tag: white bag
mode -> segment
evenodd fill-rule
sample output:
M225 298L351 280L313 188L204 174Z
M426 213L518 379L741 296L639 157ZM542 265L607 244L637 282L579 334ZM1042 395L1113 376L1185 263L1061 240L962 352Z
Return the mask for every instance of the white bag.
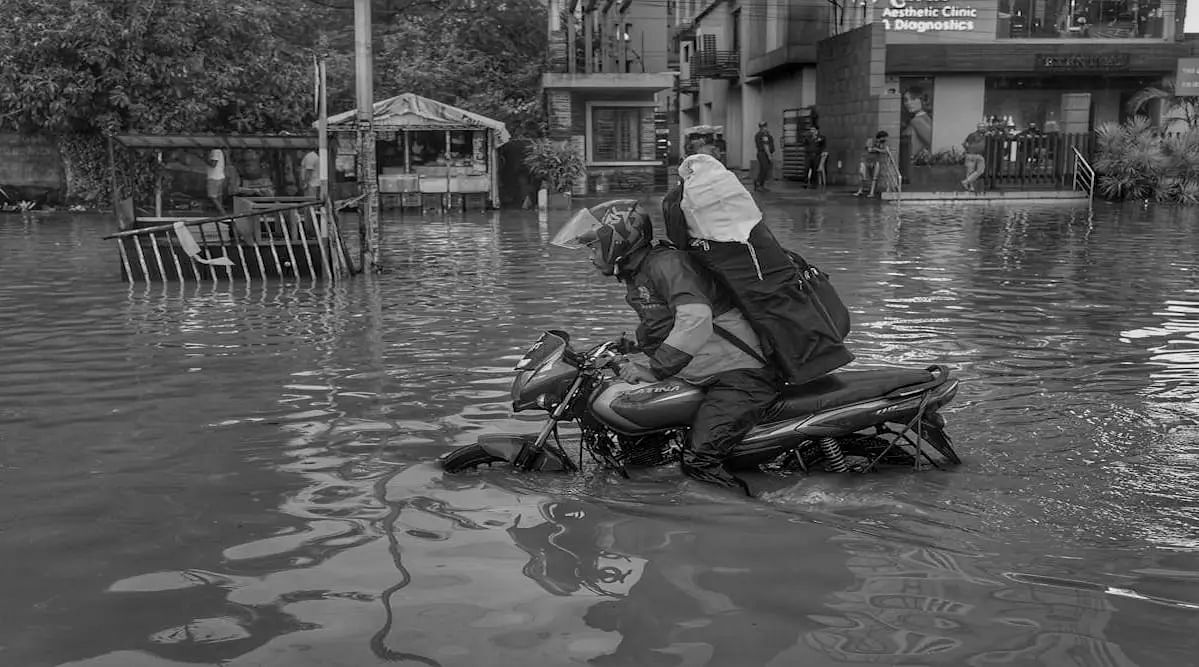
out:
M697 154L686 158L679 166L678 171L683 183L683 195L680 206L686 220L690 237L712 241L746 243L751 230L761 221L762 215L752 196L735 175L714 157L704 154Z

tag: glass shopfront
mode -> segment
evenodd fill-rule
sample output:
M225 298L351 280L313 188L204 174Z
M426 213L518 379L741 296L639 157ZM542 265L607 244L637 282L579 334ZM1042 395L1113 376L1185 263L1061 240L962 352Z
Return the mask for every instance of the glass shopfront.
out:
M1166 15L1172 16L1175 3L1171 0L999 0L998 39L1043 38L1097 38L1112 39L1172 37L1172 28L1167 35Z
M1033 131L1077 133L1090 131L1103 122L1120 122L1128 118L1127 104L1134 94L1148 86L1160 84L1160 77L1074 75L1070 76L1013 77L987 77L983 108L986 119L993 123L1005 126L1016 132Z
M881 0L874 4L877 18L887 32L887 44L988 43L1013 39L1048 40L1087 39L1133 40L1140 39L1171 40L1175 35L1175 19L1178 0Z

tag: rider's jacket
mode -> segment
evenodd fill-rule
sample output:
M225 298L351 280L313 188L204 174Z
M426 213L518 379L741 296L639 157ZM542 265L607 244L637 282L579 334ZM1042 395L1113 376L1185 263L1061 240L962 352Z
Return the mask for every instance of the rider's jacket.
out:
M650 359L651 370L660 379L672 376L702 384L718 373L731 370L763 367L761 362L714 330L716 324L740 340L762 357L761 346L755 332L724 290L719 288L708 273L697 266L687 252L661 245L640 252L625 262L626 301L639 316L640 322L637 333L638 344Z

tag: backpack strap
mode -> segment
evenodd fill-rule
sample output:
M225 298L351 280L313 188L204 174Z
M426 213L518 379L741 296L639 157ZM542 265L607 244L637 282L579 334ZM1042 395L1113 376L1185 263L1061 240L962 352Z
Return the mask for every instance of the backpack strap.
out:
M713 328L714 332L724 338L742 351L761 363L769 368L770 364L761 354L755 350L744 341L728 330L717 324L713 323Z

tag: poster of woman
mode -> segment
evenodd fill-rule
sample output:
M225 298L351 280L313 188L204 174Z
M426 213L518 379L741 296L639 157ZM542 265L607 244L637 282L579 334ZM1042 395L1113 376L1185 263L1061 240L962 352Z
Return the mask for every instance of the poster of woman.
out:
M902 91L901 110L900 164L905 167L913 163L922 161L930 155L932 150L933 113L933 81L929 78L901 77L899 83Z

